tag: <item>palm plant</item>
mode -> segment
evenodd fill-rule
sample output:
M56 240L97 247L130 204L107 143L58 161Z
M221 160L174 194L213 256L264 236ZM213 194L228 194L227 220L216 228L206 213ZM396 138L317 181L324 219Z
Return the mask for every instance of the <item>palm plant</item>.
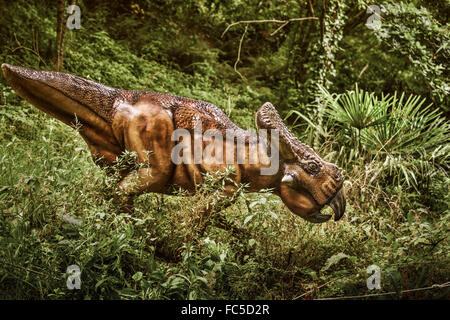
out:
M424 107L425 99L412 95L406 98L405 94L383 95L379 97L360 89L356 86L355 91L349 91L343 94L332 94L322 87L319 88L318 96L316 100L322 103L316 115L316 119L312 119L295 110L290 112L289 116L296 115L295 123L302 119L306 120L309 132L312 132L323 141L335 140L333 148L338 154L337 159L343 167L350 168L356 164L360 165L371 163L375 169L373 178L387 179L389 183L417 188L422 183L428 184L431 178L439 173L447 174L450 162L450 123L444 119L438 109L432 109L430 105ZM318 122L321 127L313 124Z

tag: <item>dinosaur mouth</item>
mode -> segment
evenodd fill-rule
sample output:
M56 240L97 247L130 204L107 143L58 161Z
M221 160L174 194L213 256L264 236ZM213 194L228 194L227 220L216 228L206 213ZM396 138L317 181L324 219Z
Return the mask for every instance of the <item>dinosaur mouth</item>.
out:
M314 223L323 223L329 220L332 216L332 215L320 213L326 206L330 206L334 212L334 220L337 221L341 219L345 212L346 202L343 188L341 187L328 202L321 204L318 203L311 192L306 189L302 188L300 190L296 190L282 183L279 193L283 201L290 211L308 221Z
M334 213L334 220L337 221L341 219L345 212L346 202L343 188L341 188L331 200L328 204L332 209ZM318 210L311 213L304 217L307 221L314 223L323 223L329 220L333 215L323 214L322 215L321 210L326 206L324 206Z

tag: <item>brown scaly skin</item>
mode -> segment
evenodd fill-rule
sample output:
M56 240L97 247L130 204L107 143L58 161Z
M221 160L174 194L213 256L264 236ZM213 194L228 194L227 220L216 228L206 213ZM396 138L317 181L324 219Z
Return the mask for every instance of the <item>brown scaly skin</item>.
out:
M145 192L170 193L174 184L195 194L196 185L203 182L202 173L224 170L227 165L234 169L233 180L237 183L248 183L250 191L272 188L292 212L311 222L319 223L327 221L331 216L319 213L322 207L329 204L335 213L335 220L341 219L345 210L345 200L342 187L343 179L339 170L336 166L321 159L311 148L297 140L282 122L274 107L269 103L265 103L256 114L256 124L259 129L278 129L280 139L279 146L280 153L279 170L274 175L262 175L260 171L262 167L269 167L271 159L267 153L260 154L249 151L249 146L260 141L261 137L239 128L218 108L210 103L161 93L114 89L70 74L48 71L40 71L4 64L2 68L5 78L17 93L36 107L69 125L75 124L75 120L82 124L80 133L88 145L94 159L100 165L111 165L124 150L137 152L139 162L148 164L136 172L126 173L120 184L121 193L132 195ZM212 155L199 164L174 164L171 159L171 153L176 143L170 139L174 130L183 128L192 131L197 125L201 119L202 131L212 129L224 135L226 129L233 131L238 138L246 142L243 149L237 148L235 141L226 140L223 144L223 157L228 149L233 147L235 158L232 164L224 164L219 154ZM246 160L244 164L236 164L239 156ZM234 187L230 184L226 192L231 193ZM260 161L249 161L253 157ZM203 148L210 142L203 142Z

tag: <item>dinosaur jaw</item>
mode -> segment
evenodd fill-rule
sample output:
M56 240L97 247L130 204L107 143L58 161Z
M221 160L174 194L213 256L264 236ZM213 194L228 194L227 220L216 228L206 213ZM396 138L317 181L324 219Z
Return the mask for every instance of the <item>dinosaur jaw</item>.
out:
M322 214L321 211L326 205L330 206L334 212L334 220L337 221L344 215L346 203L343 188L340 189L328 203L321 206L307 190L302 190L300 192L286 185L281 185L280 194L283 201L290 210L290 211L308 221L314 223L323 223L329 220L332 216L330 215Z
M334 220L336 221L340 220L343 216L345 211L346 203L343 188L341 188L330 202L328 205L331 207L334 213ZM320 210L314 211L310 214L305 217L306 220L313 223L322 223L327 221L333 216L329 215L323 214L321 212L322 207Z
M49 71L38 71L6 64L2 64L2 70L6 80L17 93L23 98L39 109L70 126L81 125L79 131L90 147L105 149L111 152L120 152L120 147L113 134L106 110L111 110L114 101L111 97L114 89L102 86L94 82L67 74Z

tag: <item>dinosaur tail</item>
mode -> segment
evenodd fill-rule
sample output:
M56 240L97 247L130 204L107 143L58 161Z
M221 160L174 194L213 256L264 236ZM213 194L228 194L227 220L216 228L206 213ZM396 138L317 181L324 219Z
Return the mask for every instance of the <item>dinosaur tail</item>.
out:
M41 110L68 124L73 120L74 115L87 122L98 122L102 120L110 125L114 112L114 101L120 90L108 87L83 78L61 72L47 71L39 71L7 64L2 64L2 70L5 78L8 82L19 95Z
M120 148L112 128L112 121L114 114L116 97L127 94L121 90L108 87L73 75L51 71L38 71L26 68L2 64L2 70L6 80L19 95L36 107L70 126L77 125L80 133L89 144L100 150L108 150L112 152L120 152Z

